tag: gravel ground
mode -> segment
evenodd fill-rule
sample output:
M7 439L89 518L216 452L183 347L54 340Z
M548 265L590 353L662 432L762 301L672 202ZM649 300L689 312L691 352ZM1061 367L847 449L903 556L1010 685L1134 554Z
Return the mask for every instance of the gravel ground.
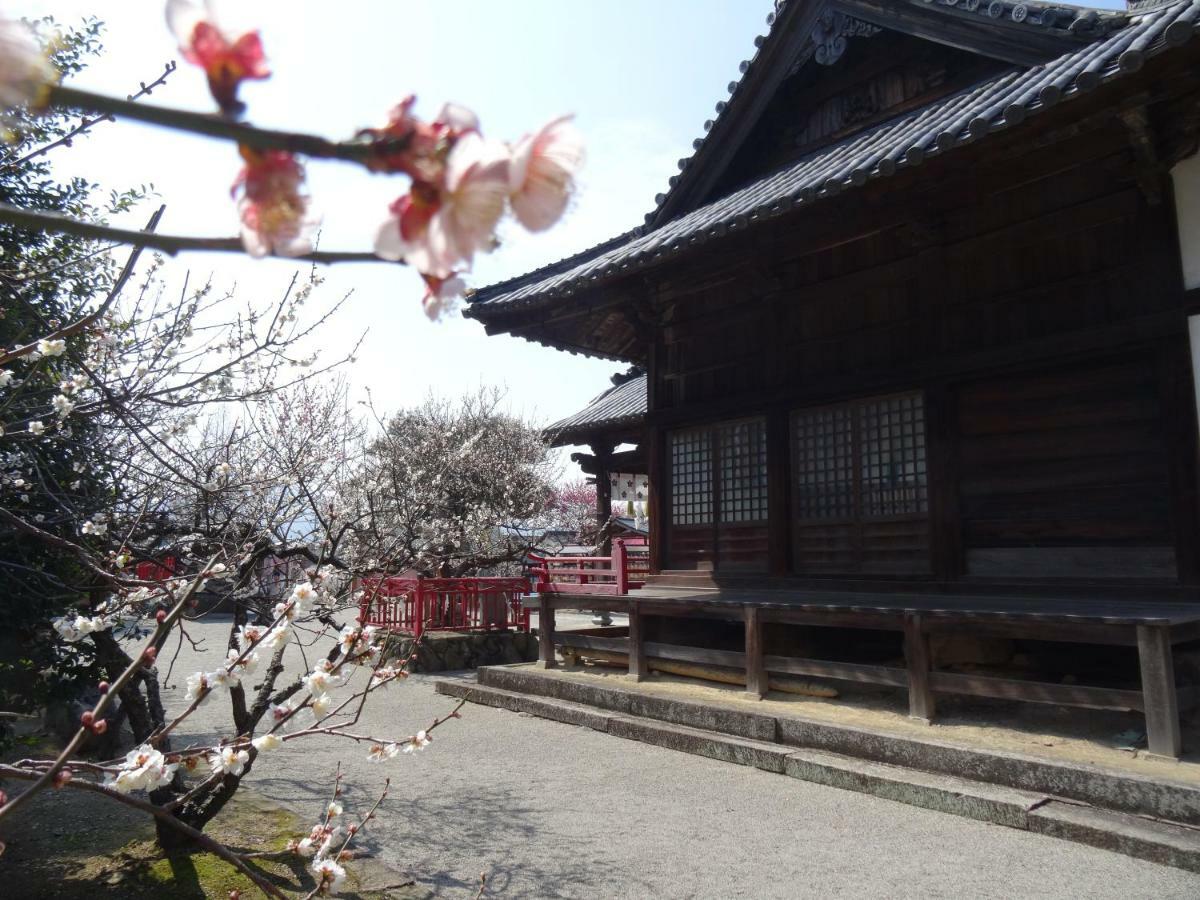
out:
M440 897L474 897L480 872L488 873L488 896L575 898L1025 897L1186 898L1200 897L1200 876L1055 839L1003 828L620 739L585 729L470 704L460 720L446 723L427 750L379 765L366 761L366 747L326 736L290 742L252 772L246 785L314 820L327 798L338 761L348 775L347 811L372 803L385 777L392 777L392 794L363 841L387 864L410 874ZM437 676L415 676L375 698L356 731L392 736L407 736L454 707L432 689ZM218 620L192 629L209 651L182 651L165 698L169 709L179 707L187 673L217 666L229 626ZM184 727L183 736L207 740L229 710L215 697ZM301 650L293 645L288 664L302 670Z

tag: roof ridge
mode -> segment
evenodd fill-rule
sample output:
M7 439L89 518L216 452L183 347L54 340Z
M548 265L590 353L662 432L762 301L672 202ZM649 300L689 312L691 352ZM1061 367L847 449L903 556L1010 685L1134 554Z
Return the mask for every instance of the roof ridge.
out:
M979 14L993 20L1008 18L1018 23L1028 23L1028 27L1043 27L1069 31L1079 37L1088 37L1098 40L1108 36L1116 23L1126 24L1131 15L1140 14L1143 10L1112 9L1030 0L921 0L922 7ZM803 0L777 0L774 11L767 16L768 31L755 37L755 53L739 65L739 77L727 85L730 100L719 100L715 107L716 117L704 122L702 135L692 141L693 154L678 160L679 173L669 177L667 190L655 195L655 207L643 217L647 226L655 220L682 180L682 175L705 144L709 133L735 103L743 83L753 68L762 48L775 37L776 27L787 7ZM1158 0L1163 4L1188 2L1188 0ZM838 10L843 15L854 19L853 11ZM659 227L674 219L667 219L654 227Z
M634 272L684 249L794 209L909 168L993 133L1020 125L1029 116L1083 94L1122 74L1138 72L1149 57L1191 41L1200 28L1200 0L1177 0L1128 17L1129 27L1113 32L1102 42L1086 44L1047 63L1029 68L1016 67L820 148L768 175L652 229L634 230L619 238L625 246L605 245L609 252L575 264L561 263L556 274L506 295L501 291L489 291L489 300L507 307L573 294L583 282L592 283L620 272ZM484 303L466 311L469 316L482 318L491 307Z
M571 255L546 264L540 267L504 280L492 283L477 289L469 289L466 293L467 303L483 302L491 292L516 288L547 274L552 274L561 269L582 263L611 249L621 243L639 236L645 230L640 226L636 226L622 233L579 251Z

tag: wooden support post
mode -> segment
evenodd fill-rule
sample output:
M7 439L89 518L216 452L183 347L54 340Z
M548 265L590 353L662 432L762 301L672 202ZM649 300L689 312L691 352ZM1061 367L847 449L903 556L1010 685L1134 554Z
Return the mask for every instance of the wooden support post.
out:
M745 634L746 693L756 699L763 699L768 690L768 678L765 666L763 647L763 626L759 607L748 606L744 608Z
M627 552L624 540L616 539L613 543L611 563L617 589L617 594L623 596L629 593Z
M935 714L935 703L929 680L931 665L928 637L923 633L920 615L907 610L904 615L904 650L907 667L909 698L909 714L911 718L923 721L927 724L931 723Z
M1169 625L1138 625L1137 636L1149 754L1178 760L1182 748L1180 731L1178 702Z
M557 667L554 638L555 626L555 612L551 602L551 597L542 592L539 599L539 656L538 667L548 669Z
M642 615L638 601L632 600L629 605L628 621L629 627L628 675L632 680L643 681L649 671L646 664L644 635Z

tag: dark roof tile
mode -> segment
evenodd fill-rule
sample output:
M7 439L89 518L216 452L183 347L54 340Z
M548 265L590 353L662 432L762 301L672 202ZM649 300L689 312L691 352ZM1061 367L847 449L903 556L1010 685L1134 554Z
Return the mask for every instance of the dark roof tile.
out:
M1102 82L1139 69L1145 57L1189 41L1200 22L1200 0L1176 0L1122 17L1127 24L1100 40L1037 67L1007 72L823 148L778 171L655 229L639 228L553 265L475 292L465 313L468 317L485 318L491 312L528 305L618 273L630 272L734 228L745 227L752 219L797 206L806 206L853 186L860 186L1016 124L1053 104L1088 91Z

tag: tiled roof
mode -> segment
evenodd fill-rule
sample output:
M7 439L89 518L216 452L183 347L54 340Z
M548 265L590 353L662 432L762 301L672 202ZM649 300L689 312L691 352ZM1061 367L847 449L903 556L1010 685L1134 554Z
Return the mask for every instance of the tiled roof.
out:
M647 412L647 376L641 373L606 391L594 399L582 410L544 429L545 436L556 446L571 443L570 438L584 435L614 426L637 424L643 420Z
M465 314L474 318L570 295L599 281L655 265L674 254L760 220L805 207L847 189L887 177L991 133L1009 128L1044 110L1095 89L1100 84L1139 70L1147 58L1190 41L1200 20L1200 0L1174 0L1137 9L1118 20L1124 24L1102 38L1036 67L1012 70L816 151L779 171L652 230L639 229L537 271L476 291ZM1001 3L977 4L984 13L1000 5L1012 15L1021 4Z

